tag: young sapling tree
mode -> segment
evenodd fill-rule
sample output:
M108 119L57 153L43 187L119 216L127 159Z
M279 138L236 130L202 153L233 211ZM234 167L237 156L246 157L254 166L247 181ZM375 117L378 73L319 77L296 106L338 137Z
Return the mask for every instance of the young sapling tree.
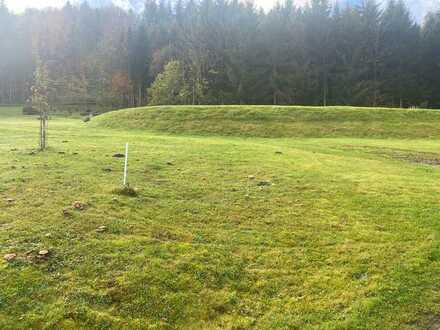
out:
M33 84L31 88L31 98L32 106L38 110L40 122L39 137L39 147L42 152L47 148L47 133L48 129L49 105L49 87L50 83L49 74L46 65L39 60L38 59L36 69L34 75L34 80Z

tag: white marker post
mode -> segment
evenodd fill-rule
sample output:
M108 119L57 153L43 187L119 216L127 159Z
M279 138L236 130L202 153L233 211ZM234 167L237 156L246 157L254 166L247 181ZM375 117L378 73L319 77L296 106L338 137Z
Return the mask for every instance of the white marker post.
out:
M124 171L123 186L126 187L127 187L128 169L128 143L126 143L125 158Z

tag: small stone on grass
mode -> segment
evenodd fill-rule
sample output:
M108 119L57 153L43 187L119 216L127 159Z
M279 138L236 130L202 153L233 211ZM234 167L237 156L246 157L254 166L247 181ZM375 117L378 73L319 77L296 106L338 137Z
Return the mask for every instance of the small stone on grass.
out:
M16 259L17 255L18 254L12 253L11 254L7 254L4 256L4 260L8 262L10 262Z
M64 209L63 212L63 216L66 217L71 217L72 215L72 214L69 209Z
M80 211L85 210L85 209L87 206L88 205L84 203L79 201L75 201L73 204L73 208Z
M101 226L97 228L96 231L100 233L104 232L108 229L107 228L106 226Z
M261 187L270 186L273 184L269 181L261 181L257 183L257 186Z
M49 253L49 251L45 249L41 250L38 253L38 257L40 258L44 258L48 257Z

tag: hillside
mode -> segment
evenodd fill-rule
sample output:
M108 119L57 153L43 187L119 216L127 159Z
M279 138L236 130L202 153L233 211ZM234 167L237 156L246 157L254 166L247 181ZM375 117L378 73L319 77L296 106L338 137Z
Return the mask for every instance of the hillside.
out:
M207 135L278 138L297 137L343 137L374 138L440 138L440 111L373 108L331 107L308 107L252 106L164 106L130 109L111 112L97 117L93 120L93 125L100 127L122 129L147 130L168 133L176 133L190 135Z

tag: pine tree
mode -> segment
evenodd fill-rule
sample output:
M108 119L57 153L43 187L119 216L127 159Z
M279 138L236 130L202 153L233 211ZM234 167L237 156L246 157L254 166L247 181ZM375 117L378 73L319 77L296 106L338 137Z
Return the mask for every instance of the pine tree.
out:
M310 5L305 10L305 22L306 38L307 56L310 60L310 65L308 71L308 90L309 98L313 104L320 104L325 106L328 104L329 78L329 64L331 55L333 48L330 41L331 21L330 10L331 8L328 0L312 0Z
M421 78L420 80L423 87L423 100L426 102L424 106L428 105L432 107L440 107L440 43L440 12L428 14L422 32L422 55L420 64L421 70Z
M419 28L412 20L405 4L402 0L390 0L381 20L381 49L383 61L382 60L381 75L382 83L387 105L402 107L406 105L410 105L415 100L413 94L417 88L417 82L416 65L419 60Z
M359 46L361 56L358 65L360 74L359 79L361 83L359 92L362 96L363 101L363 105L376 107L382 98L380 90L379 72L379 68L381 64L380 39L381 35L381 12L378 3L374 0L364 0L359 8L361 29L360 34Z

